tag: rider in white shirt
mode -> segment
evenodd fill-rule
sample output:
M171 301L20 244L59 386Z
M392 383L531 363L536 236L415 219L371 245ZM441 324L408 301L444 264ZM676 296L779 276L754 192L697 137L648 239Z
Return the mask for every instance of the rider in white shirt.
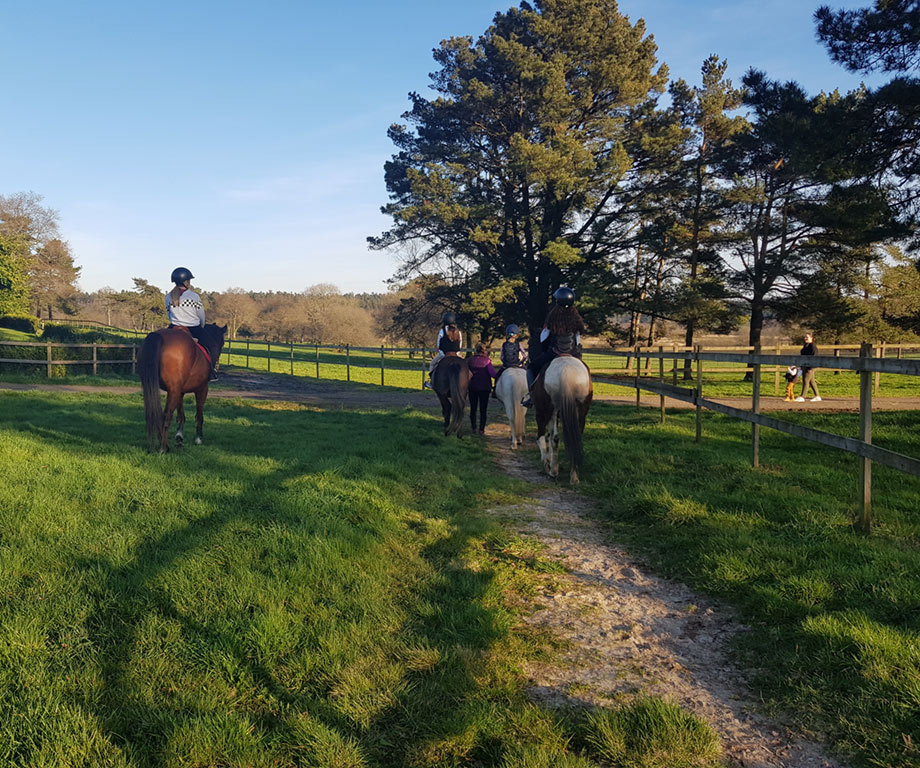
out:
M166 307L171 327L179 326L187 328L196 341L200 341L198 330L205 325L205 312L200 296L190 288L190 281L194 277L188 268L180 267L172 271L171 280L175 285L172 290L167 293L165 299ZM216 380L214 353L209 350L211 356L209 380Z

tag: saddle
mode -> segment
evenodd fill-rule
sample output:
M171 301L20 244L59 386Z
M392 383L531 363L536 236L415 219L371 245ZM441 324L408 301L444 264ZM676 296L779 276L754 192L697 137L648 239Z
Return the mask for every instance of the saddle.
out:
M212 359L208 350L192 335L190 330L187 326L177 325L170 325L167 329L179 329L185 331L192 339L200 350L204 355L210 367L212 364Z

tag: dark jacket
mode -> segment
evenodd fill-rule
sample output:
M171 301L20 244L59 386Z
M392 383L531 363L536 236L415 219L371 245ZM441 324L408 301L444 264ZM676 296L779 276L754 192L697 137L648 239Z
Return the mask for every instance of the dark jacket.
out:
M491 390L492 384L492 379L495 377L496 373L489 357L485 355L474 355L467 360L471 375L469 386L469 391L480 392Z
M805 356L814 356L819 354L817 345L813 342L804 344L800 352L800 355ZM813 369L803 366L802 370L804 374L805 373Z
M507 341L502 344L500 357L503 367L521 367L521 354L520 356L521 347L518 341Z
M438 345L439 350L445 353L452 352L458 352L460 349L460 340L452 341L449 337L449 335L446 330L444 334L439 340Z

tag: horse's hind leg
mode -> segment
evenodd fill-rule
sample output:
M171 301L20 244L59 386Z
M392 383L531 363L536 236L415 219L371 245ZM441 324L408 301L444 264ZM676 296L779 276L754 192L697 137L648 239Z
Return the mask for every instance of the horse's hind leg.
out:
M160 451L162 453L168 452L168 435L173 413L181 404L182 397L181 393L177 394L171 390L167 392L166 402L163 415L162 432L162 437Z
M553 477L557 477L559 472L559 443L560 439L559 430L559 425L560 419L558 411L554 414L552 426L552 445L549 475Z
M185 415L183 398L180 397L176 412L176 421L177 425L175 437L175 444L177 449L181 449L184 445L184 437Z
M203 406L207 396L207 385L202 390L196 391L195 395L196 399L196 417L195 421L196 429L195 445L201 445L203 442Z

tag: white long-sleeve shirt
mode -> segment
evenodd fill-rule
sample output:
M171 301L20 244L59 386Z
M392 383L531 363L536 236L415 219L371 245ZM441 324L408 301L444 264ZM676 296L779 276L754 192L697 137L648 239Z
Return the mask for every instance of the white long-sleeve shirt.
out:
M174 325L179 325L188 327L205 326L205 312L199 295L191 289L187 289L181 295L177 304L173 305L170 293L165 294L166 307L170 323Z

